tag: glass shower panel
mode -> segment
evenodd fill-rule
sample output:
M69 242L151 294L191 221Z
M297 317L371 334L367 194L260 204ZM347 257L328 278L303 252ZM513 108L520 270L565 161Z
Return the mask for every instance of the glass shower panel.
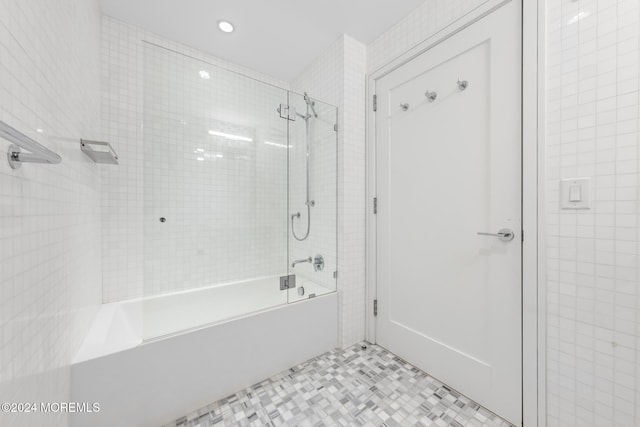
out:
M288 301L293 302L315 297L336 291L337 275L337 108L304 95L289 93L290 116L295 109L296 121L289 121L289 262L290 273L296 275L296 287L288 290Z
M287 187L288 137L287 120L280 117L275 108L287 102L287 91L242 75L148 43L144 43L144 74L144 164L143 177L144 267L143 338L147 340L202 326L287 302L287 292L279 290L279 277L287 274L288 256Z

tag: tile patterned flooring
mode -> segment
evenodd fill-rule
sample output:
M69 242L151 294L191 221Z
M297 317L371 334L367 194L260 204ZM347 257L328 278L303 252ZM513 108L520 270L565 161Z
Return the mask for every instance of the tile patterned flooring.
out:
M379 346L367 344L365 349L358 345L342 350L333 350L272 377L166 425L165 427L298 426L370 426L507 427L509 423Z

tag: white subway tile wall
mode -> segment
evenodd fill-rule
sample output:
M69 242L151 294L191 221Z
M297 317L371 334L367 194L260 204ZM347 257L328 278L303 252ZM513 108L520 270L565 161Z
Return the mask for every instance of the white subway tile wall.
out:
M144 133L143 137L144 201L144 295L153 295L254 278L273 276L273 290L279 289L279 279L287 270L287 149L287 120L280 117L276 109L281 104L287 104L287 91L157 46L144 43Z
M23 1L0 0L0 119L61 155L62 163L57 165L25 164L19 170L12 170L6 160L0 161L0 402L64 402L69 400L69 365L81 343L94 310L100 304L101 260L100 168L80 151L80 138L100 139L100 81L99 77L100 15L97 1L60 0L53 2L43 0ZM38 413L20 414L1 412L0 419L1 426L66 426L68 417L63 413ZM5 153L10 144L0 138L0 150Z
M330 48L305 69L292 83L292 89L297 92L307 91L313 96L338 106L338 259L339 325L339 334L340 344L344 348L363 339L365 311L364 303L365 287L364 253L365 248L364 209L364 195L365 163L364 159L365 79L365 68L366 46L350 37L345 35L334 42Z
M349 36L344 36L344 99L342 111L342 129L344 144L340 153L343 175L342 193L340 199L342 221L340 225L339 265L343 266L341 279L343 283L341 321L342 328L343 346L346 347L363 339L365 323L365 167L365 145L366 71L366 46Z
M639 244L639 122L640 5L637 0L548 0L546 4L547 46L546 134L547 316L547 402L548 427L624 426L640 425L640 343L638 336L640 323ZM589 210L560 210L559 179L592 177L592 204Z
M284 273L287 268L286 250L287 210L264 216L265 209L280 205L278 199L286 194L286 124L274 111L279 102L286 103L287 99L278 100L271 96L256 96L255 82L228 81L221 78L231 73L210 68L208 81L194 74L194 79L178 81L181 73L187 73L186 64L196 62L167 51L153 65L145 53L161 46L211 64L242 73L269 84L272 92L289 88L287 84L177 44L108 17L103 17L103 131L116 147L121 163L119 169L105 169L103 183L104 235L103 299L108 302L200 286L258 276ZM224 104L239 114L260 107L262 116L267 111L273 111L271 126L285 131L253 136L274 144L262 144L257 152L275 158L256 162L258 169L250 174L230 169L222 178L240 174L247 178L246 186L226 195L227 208L239 207L235 216L228 212L217 219L236 219L235 228L226 220L217 224L227 230L211 248L202 247L202 232L190 239L184 239L183 227L175 233L186 246L171 244L151 244L151 236L162 240L159 231L171 227L172 219L158 211L164 192L158 184L163 169L154 167L145 148L145 139L152 129L174 128L166 123L171 115L188 115L190 109L203 108L207 102L212 110ZM336 252L336 143L333 128L336 116L333 107L322 103L325 98L302 86L298 92L307 91L318 100L319 122L312 125L311 190L318 203L312 210L312 237L304 242L297 242L289 235L290 259L319 255L325 256L326 265L323 272L317 274L310 265L300 265L295 271L303 280L310 279L331 290L335 290ZM302 217L295 222L298 233L306 231L306 210L304 206L304 121L300 118L291 124L290 180L291 210L301 211ZM168 84L187 96L168 108L165 99L146 100L158 104L164 118L145 117L145 82L155 74L165 81L155 85L158 92ZM197 90L204 80L210 85L224 86L225 94L235 94L235 98L215 99L210 92ZM163 168L170 170L169 153L161 154L156 143L162 138L156 131L146 145L162 157ZM209 255L213 246L227 249L211 262L199 262ZM301 96L291 94L290 103L303 113L306 108ZM263 229L267 226L277 228L256 236L257 228ZM185 209L185 205L173 203L172 211ZM359 334L348 342L355 342L363 337ZM218 163L233 164L223 159L215 159ZM167 217L166 224L158 221L161 216ZM162 78L162 64L168 68ZM242 125L247 119L238 120L233 122ZM195 118L175 118L187 122ZM144 120L146 133L141 129Z
M243 232L238 226L229 223L217 224L229 230L223 242L216 242L219 248L237 248L227 253L215 253L222 258L211 264L194 265L207 254L211 255L212 247L205 248L200 244L202 235L194 234L193 245L181 251L174 247L166 248L186 262L162 267L171 269L173 275L163 282L162 277L155 273L145 290L145 230L161 226L159 222L152 225L144 221L145 179L149 182L150 176L145 176L145 162L151 161L145 154L145 135L142 128L144 115L145 49L151 49L148 42L194 58L183 62L167 59L166 68L177 78L182 71L188 72L187 63L197 60L243 74L259 81L275 86L272 90L288 89L288 84L160 37L154 34L105 16L102 21L102 31L103 133L114 145L120 156L120 166L116 168L104 168L103 185L103 302L124 300L148 294L167 292L169 286L173 289L186 288L205 283L204 274L212 275L219 281L251 277L258 273L271 274L275 265L285 271L287 261L281 256L286 243L286 235L280 238L284 248L271 250L271 237L279 230L271 230L260 236L263 244L249 249L247 237L257 229L245 228ZM185 77L183 90L191 99L200 116L208 101L212 110L216 105L216 99L205 99L210 92L198 90L198 85L205 81L198 75L190 81ZM278 205L279 201L271 198L272 191L255 191L249 195L244 190L233 193L238 199L233 201L233 195L226 195L225 201L239 208L237 219L243 217L248 206L235 204L255 193L255 204L265 207ZM250 109L254 103L263 109L267 108L264 98L255 98L256 91L237 80L227 90L238 89L237 93L251 95L245 98L239 96L235 99ZM259 185L278 185L279 168L266 167L268 162L260 162L266 169L262 170L259 164L251 179L257 179L257 174L270 175L271 179ZM243 248L255 252L264 256L254 262L247 262L239 257ZM209 84L214 85L214 80L229 72L210 67ZM264 229L262 222L272 219L259 217L246 223ZM147 245L147 254L159 256L154 260L168 259L169 253L154 255L153 248ZM170 283L180 271L189 272L180 283ZM226 179L241 171L227 168L220 178ZM275 154L279 147L263 145L261 152ZM286 217L283 210L282 227L282 232L286 232ZM220 164L230 164L227 159L218 159ZM172 218L167 218L166 228L171 227ZM284 135L272 135L280 141ZM275 112L277 105L268 105ZM263 139L268 135L255 135Z

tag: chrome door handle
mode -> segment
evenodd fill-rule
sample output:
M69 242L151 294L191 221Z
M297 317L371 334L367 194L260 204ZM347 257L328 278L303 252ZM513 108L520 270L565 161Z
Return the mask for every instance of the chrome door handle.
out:
M498 233L494 233L478 232L477 234L479 235L497 237L502 241L507 242L513 240L515 236L513 230L507 228L503 228L498 231Z

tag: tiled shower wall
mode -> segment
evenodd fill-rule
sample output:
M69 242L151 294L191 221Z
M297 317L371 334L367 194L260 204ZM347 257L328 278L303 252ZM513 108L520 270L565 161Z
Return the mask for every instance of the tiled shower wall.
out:
M364 338L364 299L365 295L364 268L364 138L365 134L364 119L365 73L366 46L346 35L337 40L326 51L303 71L292 83L292 90L297 92L308 91L311 95L338 106L338 260L339 334L340 344L345 347Z
M103 292L105 302L241 279L284 273L287 268L287 214L286 203L287 181L286 121L279 118L275 110L279 103L286 103L287 84L166 40L133 26L105 17L103 21L103 124L105 133L120 155L120 166L103 170L104 253ZM329 192L315 193L317 204L312 210L313 239L300 243L289 236L290 258L301 258L318 253L324 255L327 263L324 272L315 273L309 264L299 265L295 271L331 289L335 288L333 273L336 268L335 163L336 149L333 108L320 102L324 97L310 88L300 87L299 92L307 91L319 100L317 109L321 117L312 127L314 138L311 179ZM215 162L217 171L224 174L217 177L201 174L187 194L178 188L182 178L203 168L195 153L181 153L162 150L164 137L152 130L165 129L169 139L199 141L192 129L216 110L236 125L235 133L250 132L259 150L249 153L217 152L204 155L223 154L224 158L208 158L203 162ZM290 159L292 209L302 211L303 217L295 222L299 234L304 234L306 223L304 196L304 120L291 122ZM231 192L222 191L212 207L229 210L209 219L197 216L198 206L187 207L184 203L200 184L212 189L221 183L238 183L244 179L246 185ZM206 68L206 62L248 75L259 81L233 77L233 73L213 67ZM199 63L210 72L210 80L203 80L191 68ZM187 223L175 224L175 220L184 209L195 213ZM301 112L305 112L303 98L292 93L290 102ZM202 229L194 231L193 238L185 237L185 224L192 228L195 223L202 223ZM148 98L149 94L167 89L172 91L170 98ZM218 227L215 244L204 237L212 227ZM202 207L213 196L208 192L197 203ZM144 212L154 212L155 217L144 217ZM158 223L159 216L167 217L166 223ZM174 177L165 184L160 183L169 175ZM165 199L170 193L176 196L173 201ZM211 258L216 248L224 250ZM268 127L273 131L269 135L263 133ZM163 157L153 161L152 154ZM141 131L143 120L147 131ZM203 139L214 140L209 134Z
M144 295L153 295L273 275L273 289L278 290L278 277L287 271L287 149L287 121L279 116L276 107L287 102L287 91L208 64L145 42L143 163L144 175ZM242 140L212 135L213 130L248 139Z
M100 139L100 82L99 78L100 16L97 1L58 0L54 2L43 0L24 1L0 0L0 119L61 155L63 163L55 165L25 164L18 170L12 170L3 156L10 143L0 139L0 149L3 154L0 163L0 402L64 402L69 400L69 366L84 336L94 310L100 302L101 260L100 168L80 151L80 138ZM0 419L1 426L67 426L65 413L33 413L17 415L1 412Z
M278 200L268 196L274 192L263 186L271 182L271 187L280 185L286 193L285 177L278 183L279 168L268 169L278 159L253 159L253 164L267 169L252 171L245 186L232 193L217 193L221 198L214 200L222 210L237 208L236 216L229 212L208 222L203 218L190 218L206 227L191 234L193 241L182 248L169 243L172 235L187 244L188 238L177 229L168 234L164 255L147 243L148 256L145 261L145 231L152 235L171 229L173 218L167 218L166 227L157 229L161 224L155 219L144 217L144 202L148 201L147 211L162 207L148 198L153 189L160 190L150 171L162 175L162 168L178 177L202 169L195 153L190 153L194 164L188 167L185 153L167 153L161 165L151 164L145 149L145 136L142 132L145 76L154 77L153 70L145 70L145 51L158 50L143 40L195 58L189 59L165 50L164 70L159 67L156 74L166 80L159 87L171 82L179 105L172 105L173 110L166 108L169 100L150 100L159 103L155 110L185 116L172 118L165 115L152 128L165 127L172 138L182 139L184 129L190 129L205 116L221 106L211 94L215 80L224 81L225 99L230 100L226 95L236 93L234 111L241 111L244 102L248 113L268 102L275 121L277 103L285 101L288 84L167 40L146 31L105 16L102 21L103 133L114 145L120 156L120 166L103 169L103 300L109 302L218 282L268 275L286 268L286 213L281 211L280 238L274 237L279 231L259 225L271 217L267 215L252 216L250 220L241 223L239 219L256 212L245 201L264 214L267 207L278 205ZM188 70L198 64L195 59L246 75L276 87L269 90L284 94L281 101L277 95L261 95L260 83L245 79L234 79L229 72L208 68L212 80L205 81ZM220 179L237 181L240 165L247 166L251 159L240 159L244 154L227 150L227 158L210 158L206 161L223 166ZM205 245L201 238L211 227L218 227L220 231L233 230L214 246L231 249L214 255L214 247ZM179 276L154 275L145 290L144 276L146 260L161 266L163 259L174 264L162 266ZM261 144L260 153L286 161L281 149L276 146ZM227 121L235 122L238 133L257 126L227 117ZM171 208L175 218L185 206L186 200L175 199ZM259 135L262 140L267 136L282 145L285 134ZM215 186L222 181L213 176L200 175L199 186L204 178ZM272 121L272 127L286 128L284 124ZM194 204L190 212L203 211ZM226 154L222 150L203 154ZM261 183L260 191L256 190L255 182ZM180 164L185 166L180 172L176 169ZM153 141L148 141L147 148L153 147ZM231 156L237 157L237 162L231 162ZM263 179L253 173L263 173ZM191 202L196 203L196 197L190 197ZM161 202L163 195L154 198ZM207 284L206 277L213 281Z
M547 0L546 5L546 72L546 192L547 256L547 404L548 426L640 426L640 340L639 232L640 145L638 137L640 117L639 113L640 5L637 0ZM562 210L559 206L559 179L588 177L592 178L592 202L589 210Z

